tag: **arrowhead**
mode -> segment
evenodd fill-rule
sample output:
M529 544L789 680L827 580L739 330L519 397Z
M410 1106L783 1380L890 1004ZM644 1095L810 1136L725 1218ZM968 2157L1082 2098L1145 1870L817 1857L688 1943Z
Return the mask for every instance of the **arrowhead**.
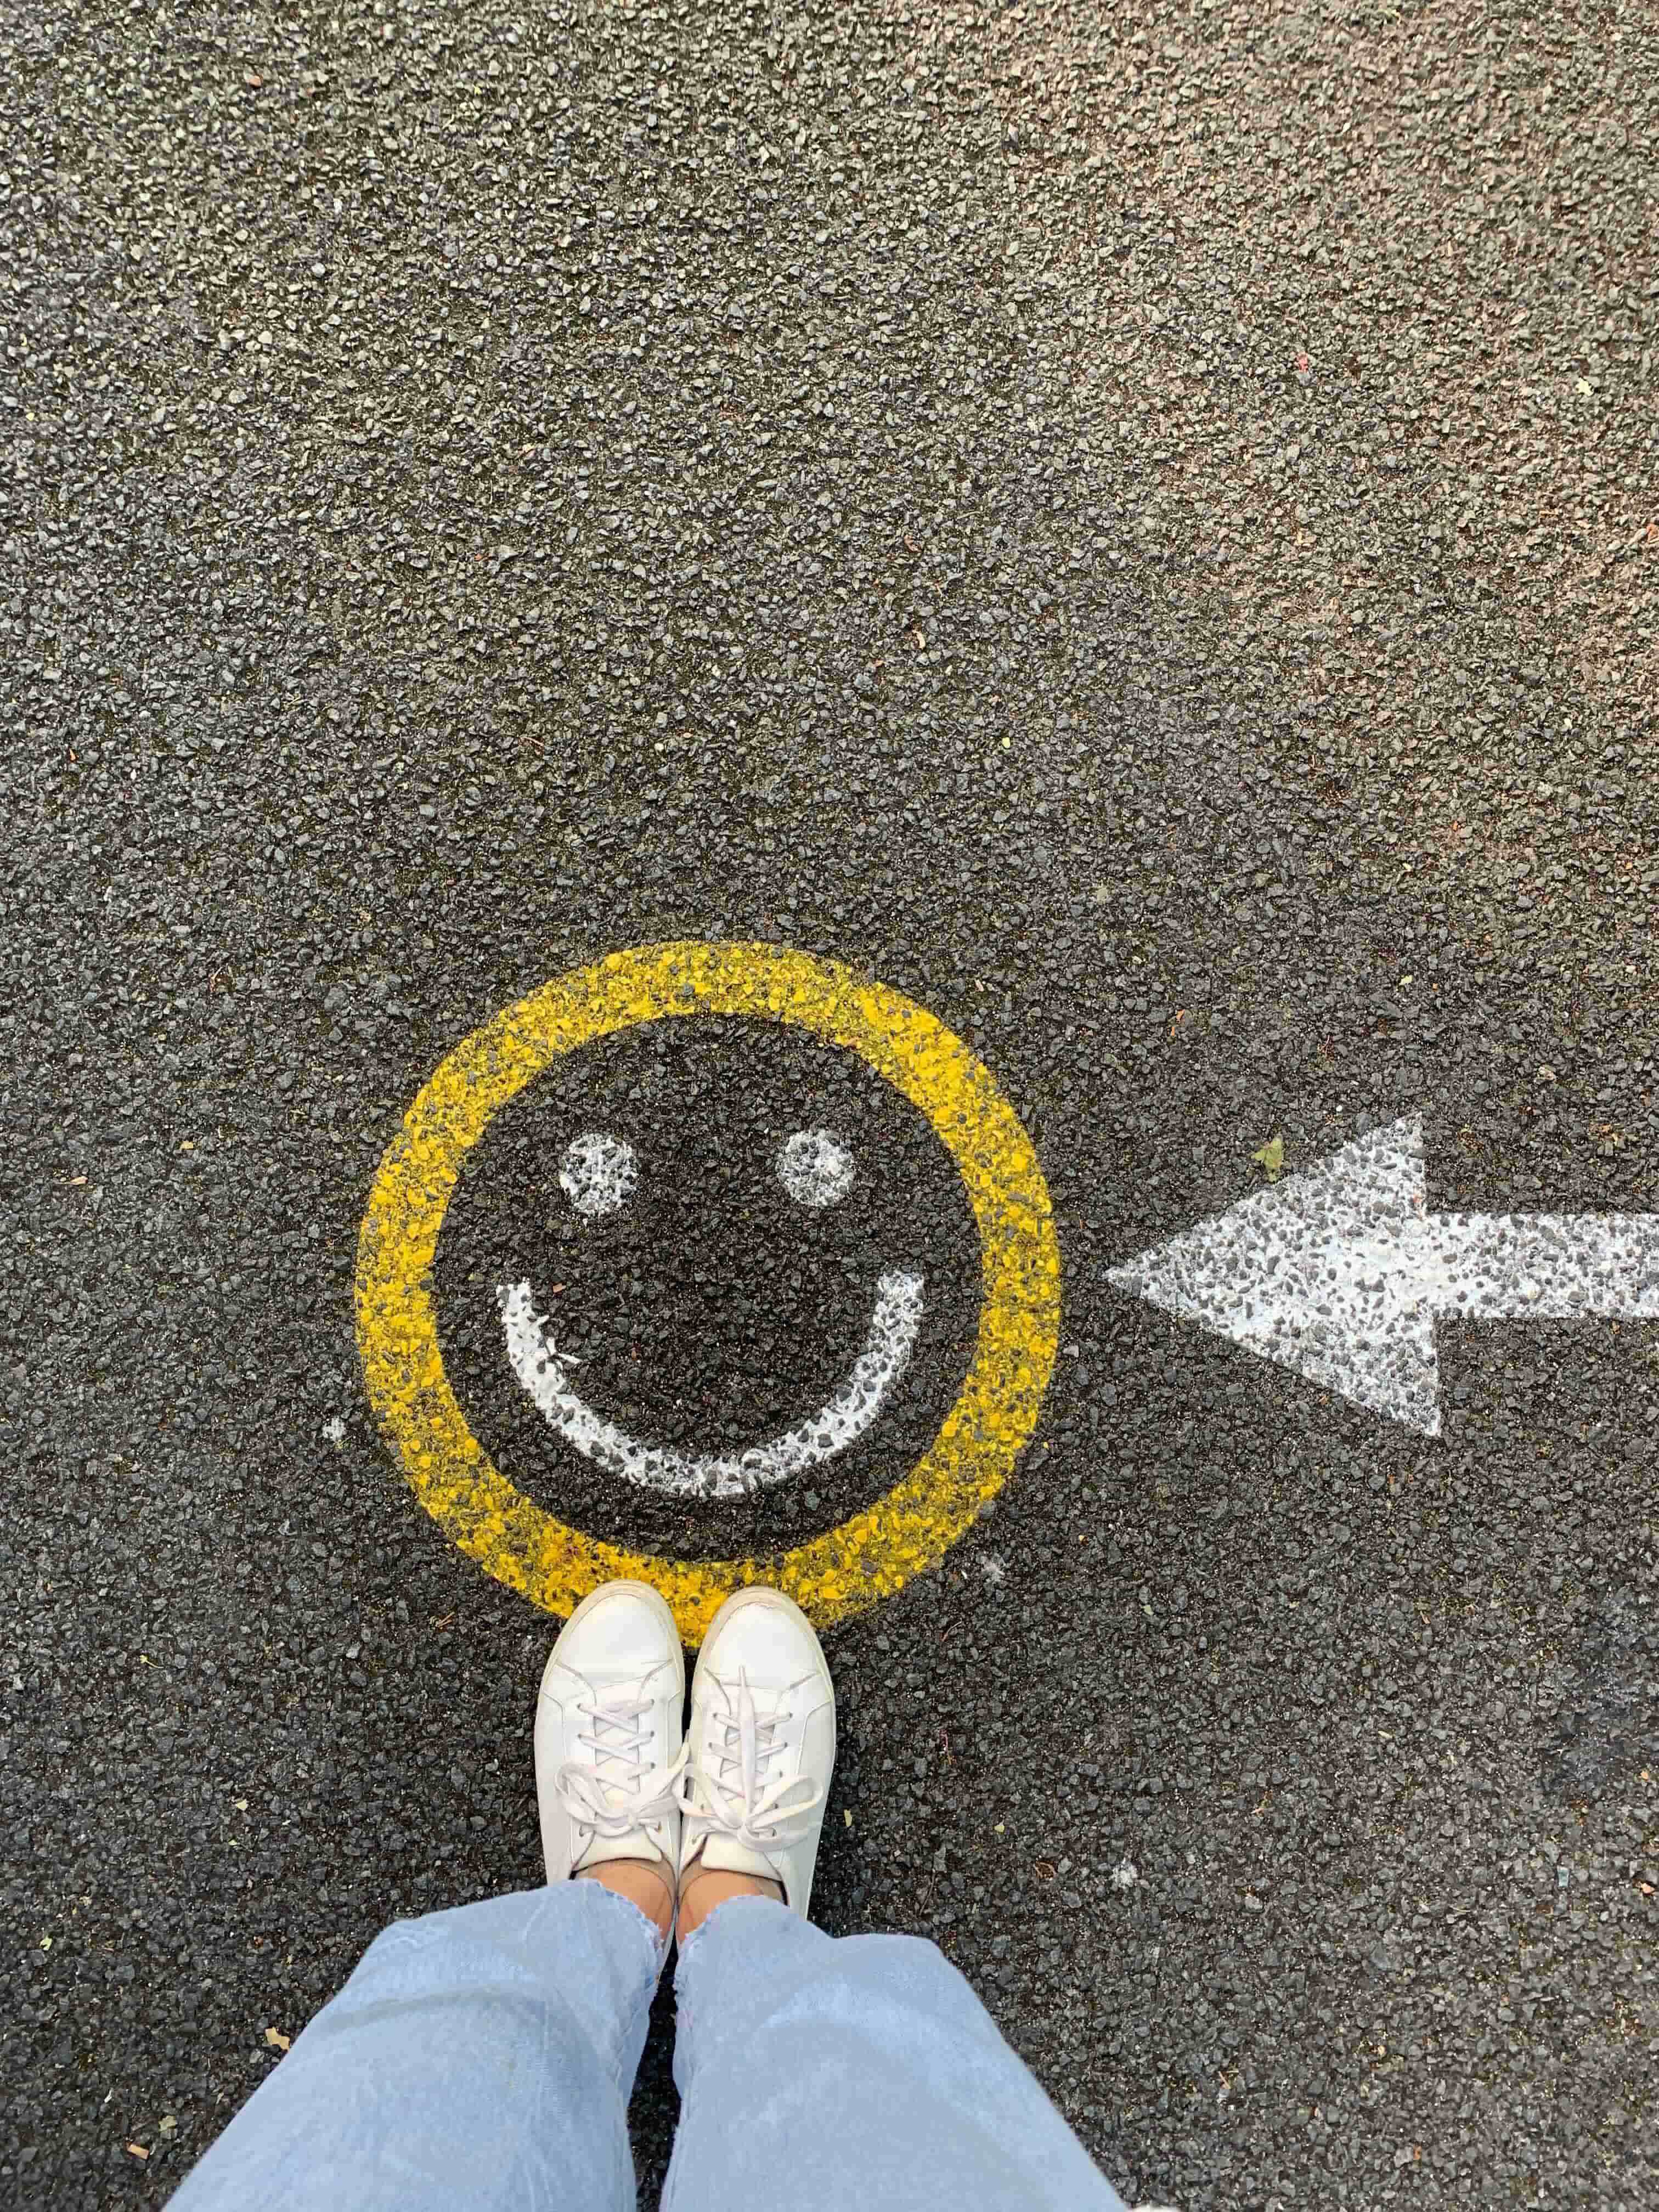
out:
M1109 1280L1428 1436L1440 1432L1434 1311L1407 1231L1425 1218L1425 1190L1420 1121L1401 1120L1359 1139L1305 1171L1248 1198L1109 1273Z

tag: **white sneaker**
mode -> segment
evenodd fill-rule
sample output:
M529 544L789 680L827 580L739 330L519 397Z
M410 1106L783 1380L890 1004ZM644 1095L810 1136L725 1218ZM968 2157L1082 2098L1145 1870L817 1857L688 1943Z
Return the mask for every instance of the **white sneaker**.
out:
M805 1917L836 1753L835 1693L818 1639L802 1611L779 1591L756 1586L736 1593L720 1609L702 1644L693 1679L689 1763L679 1792L684 1816L679 1867L680 1889L701 1869L744 1873L779 1883L788 1907Z
M534 1751L543 1846L550 1884L610 1860L641 1860L658 1867L674 1896L681 1826L678 1787L686 1756L682 1741L685 1671L679 1633L671 1611L658 1592L641 1583L617 1579L592 1592L576 1607L556 1642L544 1673L534 1722Z

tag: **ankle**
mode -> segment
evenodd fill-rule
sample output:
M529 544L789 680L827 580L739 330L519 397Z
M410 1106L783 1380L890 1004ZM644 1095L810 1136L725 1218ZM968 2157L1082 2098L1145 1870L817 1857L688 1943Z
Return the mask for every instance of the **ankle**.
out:
M592 1880L617 1894L625 1897L653 1922L665 1943L672 1929L676 1901L674 1889L666 1874L648 1862L634 1858L606 1861L579 1871L576 1878Z
M708 1869L695 1872L685 1881L682 1892L678 1927L678 1940L683 1944L717 1906L737 1896L750 1895L784 1902L781 1884L742 1873Z

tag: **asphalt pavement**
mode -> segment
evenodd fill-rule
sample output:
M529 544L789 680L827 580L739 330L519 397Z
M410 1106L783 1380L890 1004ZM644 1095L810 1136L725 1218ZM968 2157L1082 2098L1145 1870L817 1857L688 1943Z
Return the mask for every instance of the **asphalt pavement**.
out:
M1434 1213L1647 1215L1659 1210L1659 737L1658 33L1636 6L880 7L103 6L0 15L0 374L4 1451L0 2202L53 2209L160 2203L387 1921L538 1879L528 1721L560 1574L613 1547L678 1563L699 1589L733 1559L818 1559L844 1739L814 1905L830 1929L910 1929L942 1943L1125 2196L1209 2208L1658 2205L1659 1328L1639 1311L1440 1323L1435 1435L1149 1302L1111 1271L1374 1133L1418 1121ZM367 1382L355 1293L365 1210L422 1088L492 1017L631 946L793 948L845 976L827 1027L704 1008L552 1047L467 1143L423 1284L458 1419L526 1507L523 1542L411 1487L406 1436ZM1031 1396L939 1456L988 1337L991 1156L850 1036L881 986L943 1026L942 1066L1006 1103L1047 1185L1060 1302L1018 1323ZM714 1486L757 1439L825 1431L899 1273L920 1316L862 1430L735 1498ZM508 1359L503 1293L522 1281L563 1386L639 1449L577 1449ZM915 1467L944 1470L925 1540L835 1547ZM642 2202L654 2204L674 2124L665 2032L635 2097ZM783 1147L830 1133L812 1199L795 1198ZM575 1203L626 1147L625 1204Z

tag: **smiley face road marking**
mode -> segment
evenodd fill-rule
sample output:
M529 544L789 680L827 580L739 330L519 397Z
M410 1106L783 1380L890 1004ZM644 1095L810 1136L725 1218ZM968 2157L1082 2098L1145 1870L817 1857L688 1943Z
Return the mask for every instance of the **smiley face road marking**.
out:
M865 1347L849 1373L823 1407L781 1437L736 1455L694 1455L641 1443L603 1418L570 1386L564 1371L568 1355L560 1355L533 1307L530 1284L520 1281L499 1292L508 1358L520 1382L555 1431L596 1464L637 1486L683 1497L733 1498L775 1485L845 1450L871 1427L889 1392L909 1364L923 1315L923 1279L919 1274L891 1270L881 1275Z
M748 1582L775 1582L823 1627L861 1611L936 1565L1006 1480L1040 1413L1057 1347L1060 1267L1048 1191L1029 1138L994 1079L964 1043L915 1002L835 963L768 944L688 942L635 948L554 980L463 1039L421 1090L377 1172L360 1234L356 1291L358 1343L371 1407L416 1495L455 1542L499 1579L550 1613L566 1615L589 1590L615 1576L648 1579L669 1601L687 1644L696 1644L725 1596ZM777 1021L857 1053L922 1112L955 1160L980 1233L981 1296L977 1338L963 1388L926 1453L890 1491L834 1528L774 1557L691 1561L646 1554L578 1531L534 1504L495 1466L471 1431L443 1369L430 1277L443 1220L465 1156L495 1115L562 1054L646 1021L723 1015Z

